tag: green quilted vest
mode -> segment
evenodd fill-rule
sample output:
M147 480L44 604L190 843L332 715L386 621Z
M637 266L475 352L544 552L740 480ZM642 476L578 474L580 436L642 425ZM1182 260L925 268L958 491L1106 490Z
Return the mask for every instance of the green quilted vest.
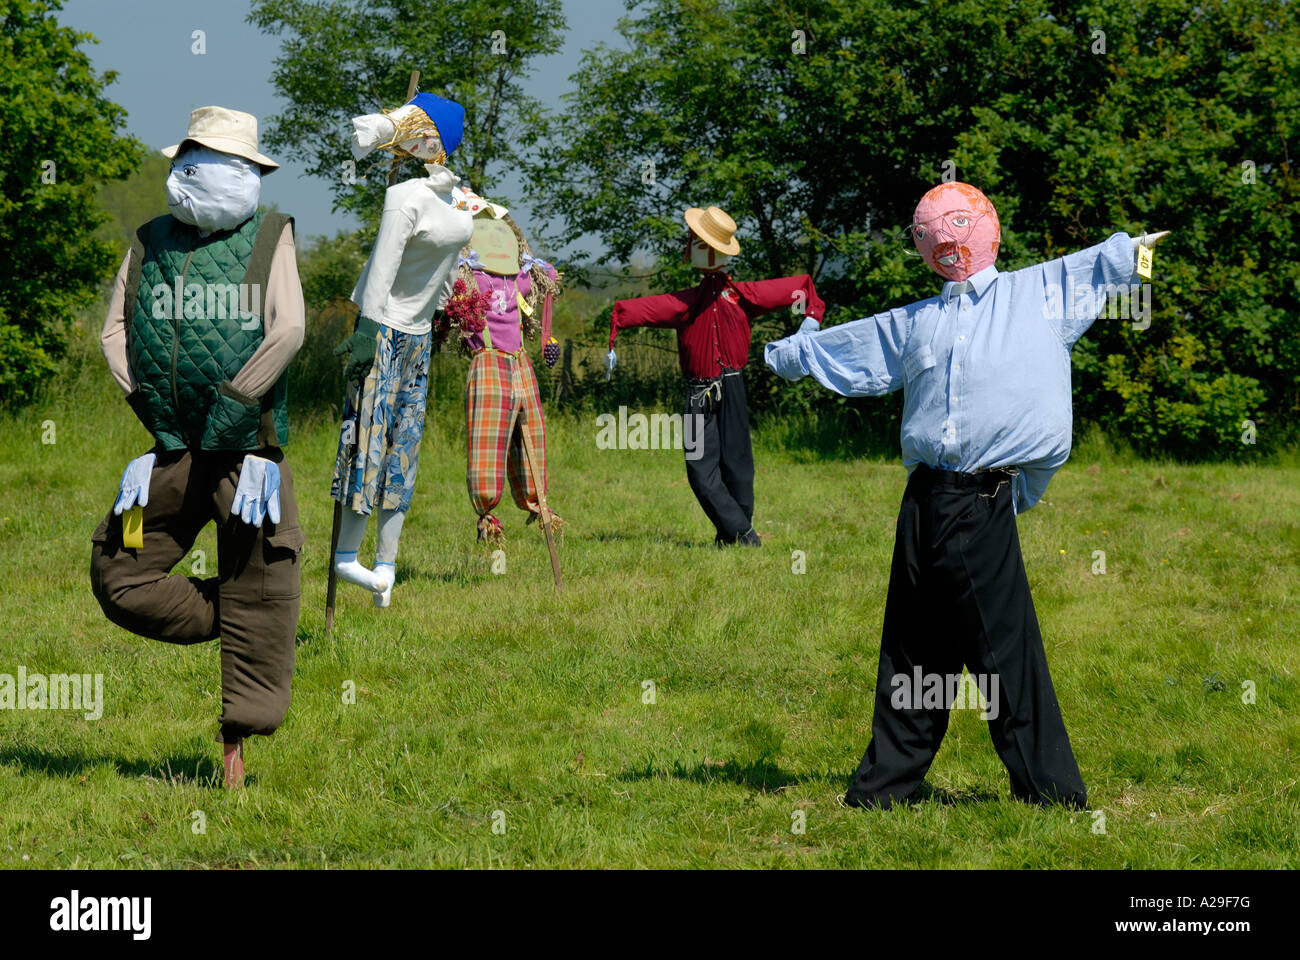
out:
M262 317L272 256L289 217L259 211L237 228L200 238L197 229L166 214L140 226L133 244L126 288L128 356L138 387L127 399L146 428L166 450L254 450L268 445L281 446L288 440L287 370L259 401L240 395L230 387L230 382L258 348L264 337Z

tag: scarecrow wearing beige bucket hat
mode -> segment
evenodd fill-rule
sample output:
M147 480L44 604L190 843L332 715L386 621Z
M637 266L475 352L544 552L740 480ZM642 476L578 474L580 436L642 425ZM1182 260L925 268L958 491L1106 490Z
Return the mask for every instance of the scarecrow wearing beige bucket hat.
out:
M688 482L716 531L715 545L762 545L752 523L754 504L753 483L754 471L745 388L741 372L748 358L754 319L785 307L803 315L805 327L816 328L825 309L808 274L758 281L734 281L725 268L740 251L736 222L719 207L688 208L682 216L688 228L683 258L703 275L697 287L671 293L618 301L613 308L607 363L611 372L617 360L613 347L619 330L642 326L676 330L680 365L685 380L683 434Z
M257 119L246 113L212 105L194 110L184 139L160 151L172 161L165 187L170 212L139 227L117 275L100 344L112 374L155 445L125 468L115 503L93 534L91 576L94 593L109 620L137 634L168 643L189 644L220 639L223 708L219 720L227 786L239 786L244 776L242 741L251 734L270 735L281 723L289 705L300 596L299 560L303 542L290 469L280 448L287 440L287 366L304 340L304 301L297 273L292 218L259 210L261 177L279 166L258 150ZM215 577L193 567L172 575L208 522L216 522L218 554Z

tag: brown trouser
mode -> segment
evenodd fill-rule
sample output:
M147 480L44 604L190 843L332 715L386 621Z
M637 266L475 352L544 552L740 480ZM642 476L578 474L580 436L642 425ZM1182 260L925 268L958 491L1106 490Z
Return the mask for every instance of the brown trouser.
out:
M228 742L254 734L269 735L279 727L289 706L300 598L300 553L305 541L299 522L291 472L279 448L267 447L254 453L279 465L281 520L275 525L267 517L259 530L230 514L244 452L200 452L155 450L156 458L143 517L143 550L123 546L121 518L109 512L92 536L91 579L94 593L110 621L137 634L168 643L191 644L220 638L222 671L221 739ZM199 532L211 521L217 524L218 561L216 578L169 573L186 558Z

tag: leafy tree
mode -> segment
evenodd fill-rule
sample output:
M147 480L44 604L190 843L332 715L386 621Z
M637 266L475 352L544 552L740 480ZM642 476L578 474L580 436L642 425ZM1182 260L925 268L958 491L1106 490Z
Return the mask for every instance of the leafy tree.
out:
M82 46L94 38L60 25L55 16L62 6L60 0L6 0L0 7L0 88L7 92L0 100L0 245L7 253L0 261L0 404L28 402L65 352L71 317L94 298L105 274L112 271L114 247L95 234L105 218L96 201L97 183L127 176L139 162L144 149L136 139L119 135L126 111L105 97L105 88L115 80L112 72L96 74Z
M299 251L299 273L306 305L309 310L320 310L332 304L348 300L366 261L358 236L355 232L339 231L332 237L319 236L312 238L305 248Z
M627 261L640 250L658 258L661 282L683 283L681 208L717 202L742 226L740 276L811 271L840 321L933 294L939 281L914 258L901 231L922 193L947 175L975 183L997 204L1003 227L1002 269L1013 269L1102 241L1114 230L1173 229L1175 234L1158 249L1150 328L1103 318L1075 350L1076 412L1127 436L1140 448L1179 455L1252 455L1258 448L1241 444L1243 420L1257 421L1260 447L1280 444L1300 405L1300 239L1297 235L1297 180L1289 152L1300 124L1300 8L1283 0L1213 0L1193 6L1171 0L1097 0L1082 4L964 0L941 4L879 0L813 0L797 5L769 0L629 0L620 47L600 45L584 54L575 74L563 141L529 167L530 199L559 225L562 242L595 233L608 247L602 261ZM753 371L755 402L795 412L837 409L897 417L897 403L849 402L775 382L761 367Z
M170 161L159 152L150 150L134 173L123 180L107 182L101 185L98 192L98 203L109 218L99 228L99 235L114 246L118 259L125 255L136 229L145 222L168 212L165 184L170 168Z
M534 150L545 132L546 116L540 101L526 93L526 80L532 59L559 50L566 25L559 0L499 0L493 3L458 2L432 5L422 0L254 0L249 20L265 32L284 36L283 53L276 61L271 81L291 106L270 119L266 139L271 148L307 164L309 174L329 180L337 209L348 210L373 226L380 214L388 167L387 161L363 161L353 183L344 166L350 161L351 117L401 105L412 69L421 70L420 89L453 98L466 109L465 138L448 164L478 189L490 190L495 176ZM421 167L408 160L408 172L423 176Z

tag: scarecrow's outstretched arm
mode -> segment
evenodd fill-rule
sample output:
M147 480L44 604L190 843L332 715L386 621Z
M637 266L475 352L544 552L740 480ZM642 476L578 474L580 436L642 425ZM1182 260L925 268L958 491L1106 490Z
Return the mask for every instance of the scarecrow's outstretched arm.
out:
M1027 281L1040 286L1043 299L1042 316L1054 325L1066 346L1071 347L1089 328L1110 302L1131 303L1134 288L1137 247L1145 239L1152 245L1168 236L1168 231L1133 236L1117 232L1100 244L1015 272L1017 287L1025 296L1034 296L1021 285Z
M636 327L649 327L675 329L687 324L694 290L690 290L616 301L612 310L609 349L613 348L615 338L620 330Z
M751 321L766 314L785 308L795 307L797 312L819 324L825 312L825 304L818 295L810 275L803 274L795 276L748 282L733 281L747 315Z
M764 352L765 362L780 376L789 380L797 380L810 375L828 389L846 396L882 395L901 388L905 384L903 354L913 315L920 304L914 304L815 332L802 331L782 340L766 344Z

